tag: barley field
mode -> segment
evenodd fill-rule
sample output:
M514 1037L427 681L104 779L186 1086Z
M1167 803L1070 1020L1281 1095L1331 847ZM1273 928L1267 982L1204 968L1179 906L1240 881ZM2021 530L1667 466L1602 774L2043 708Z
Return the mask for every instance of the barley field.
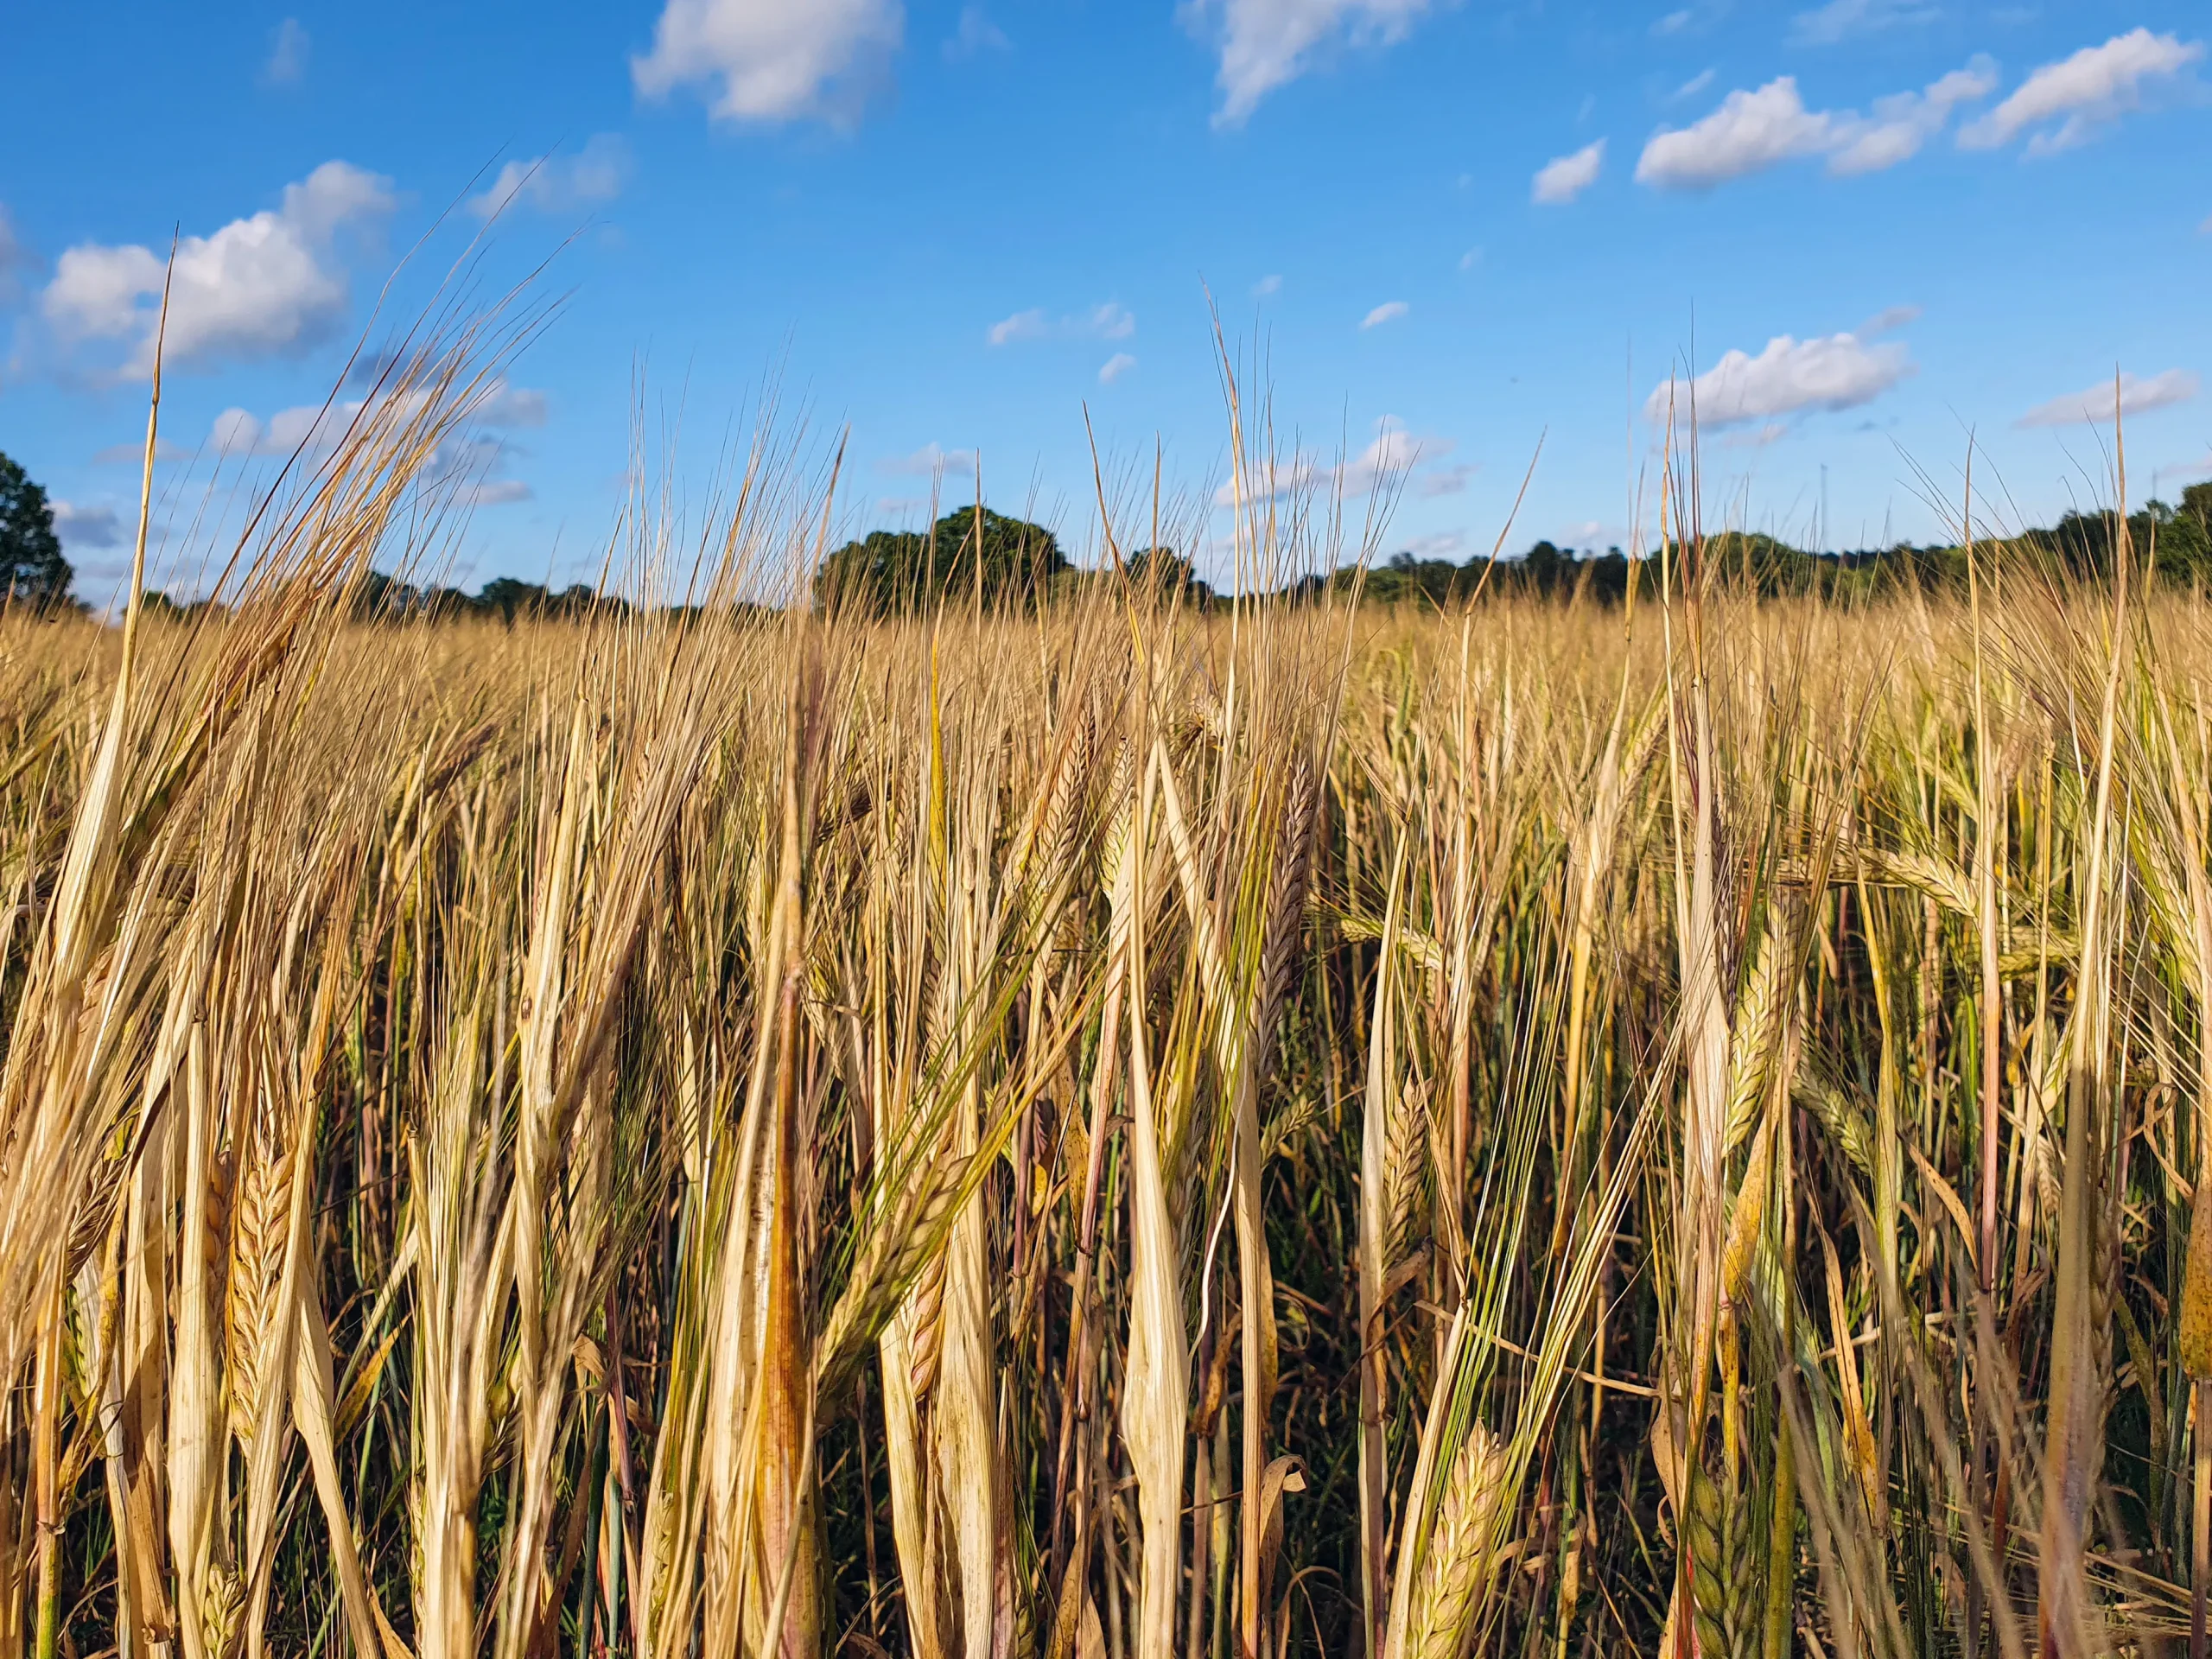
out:
M1704 550L1689 503L1620 607L1487 595L1444 611L1255 601L1199 609L1128 581L1047 607L874 620L737 603L747 573L818 550L825 486L761 448L687 551L639 524L617 538L625 569L698 570L695 605L502 626L361 615L368 573L435 554L422 472L480 381L433 360L274 493L235 550L219 609L0 627L0 1659L911 1655L915 1659L1708 1659L2203 1651L2212 1227L2193 1227L2212 1126L2212 622L2199 598L2141 581L2133 545L2095 582L1985 548L1967 586L1855 605L1750 598ZM1287 566L1328 519L1251 513L1239 556Z

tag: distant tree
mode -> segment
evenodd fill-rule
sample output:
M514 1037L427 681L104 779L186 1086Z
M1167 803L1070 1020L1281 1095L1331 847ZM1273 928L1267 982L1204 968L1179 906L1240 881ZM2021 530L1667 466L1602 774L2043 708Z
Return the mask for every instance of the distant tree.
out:
M1031 607L1046 591L1053 577L1071 568L1053 534L1042 526L969 505L940 518L930 531L877 531L838 548L824 559L816 579L817 602L880 614L905 613L971 599L977 592L987 607Z
M1147 547L1128 556L1123 563L1131 582L1141 589L1156 587L1163 595L1177 595L1201 607L1210 601L1213 595L1210 585L1196 575L1193 562L1171 547Z
M518 616L532 620L556 618L572 620L588 614L603 602L590 586L580 582L557 593L543 585L501 576L484 584L474 602L475 608L486 615L496 614L511 627Z
M73 575L54 530L52 510L43 488L29 480L19 464L0 453L0 600L43 609L66 602Z

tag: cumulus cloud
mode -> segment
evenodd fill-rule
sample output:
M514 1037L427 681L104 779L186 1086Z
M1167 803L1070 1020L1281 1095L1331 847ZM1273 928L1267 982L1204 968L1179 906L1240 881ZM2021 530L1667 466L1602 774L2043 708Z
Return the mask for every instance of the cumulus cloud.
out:
M1133 354L1123 352L1116 353L1103 365L1098 372L1100 384L1111 385L1136 366L1137 359Z
M122 544L124 531L117 511L111 507L79 506L56 498L49 502L55 533L65 547L73 550L108 550Z
M334 160L283 191L280 207L233 221L208 235L184 238L176 247L165 350L171 363L181 365L295 353L327 335L344 316L350 289L337 243L342 230L380 220L395 205L389 180ZM142 376L150 369L164 263L146 245L86 244L65 251L41 300L45 319L66 341L122 341L126 346L125 373Z
M1532 183L1532 200L1538 204L1563 204L1570 202L1597 181L1601 171L1606 141L1602 138L1580 150L1552 160L1536 172Z
M1405 317L1410 310L1408 302L1393 300L1376 305L1365 315L1359 326L1363 332Z
M1924 24L1934 22L1942 15L1938 8L1912 0L1828 0L1828 3L1796 15L1793 21L1793 37L1802 44L1834 45L1849 38L1899 26Z
M944 41L942 50L945 60L956 62L975 58L987 52L1010 50L1012 43L1003 31L991 20L982 5L969 3L963 7L955 33Z
M2047 154L2086 142L2100 128L2144 105L2154 88L2178 79L2206 54L2202 42L2182 42L2174 34L2155 35L2139 27L2100 46L2082 48L2060 61L2043 66L1986 116L1962 130L1960 143L1972 148L1998 148L2033 130L2027 153Z
M648 97L664 97L679 86L703 83L710 87L710 110L715 118L734 121L779 122L814 117L848 125L856 119L868 98L888 79L891 61L904 39L903 0L668 0L655 27L652 48L631 61L634 83Z
M1842 411L1871 402L1915 372L1908 351L1899 343L1870 345L1851 332L1801 341L1789 335L1774 337L1757 357L1734 348L1687 387L1663 385L1655 389L1646 404L1646 418L1656 423L1667 419L1671 404L1676 418L1687 423L1693 412L1700 427L1717 428L1772 420L1808 410Z
M1132 337L1137 330L1134 314L1116 302L1108 300L1079 315L1062 317L1056 321L1041 308L1027 308L997 321L986 329L987 342L995 346L1055 336L1119 340Z
M1717 110L1686 128L1663 130L1649 141L1638 161L1637 181L1661 188L1705 189L1788 162L1825 156L1831 174L1853 175L1886 169L1912 156L1944 128L1959 107L1990 95L1997 85L1996 65L1985 56L1978 57L1922 89L1878 99L1866 117L1853 111L1815 111L1806 108L1794 76L1781 76L1754 91L1732 90Z
M2109 381L2040 404L2019 417L2020 427L2044 427L2091 423L2112 420L2115 411L2115 396L2121 416L2138 415L2191 401L2202 386L2196 374L2177 367L2145 378L2126 372L2119 376L2116 385Z
M626 185L633 164L627 143L619 134L596 134L573 156L548 156L506 162L489 188L468 201L469 210L480 218L488 218L513 206L524 206L548 213L572 213L614 200Z
M1420 17L1432 9L1432 0L1183 0L1182 15L1191 26L1216 41L1219 54L1218 85L1224 98L1215 118L1217 125L1236 125L1246 120L1267 94L1307 72L1319 56L1340 45L1388 46L1404 39Z
M1669 188L1703 189L1791 159L1820 153L1834 143L1834 117L1806 111L1793 76L1783 76L1752 92L1732 90L1717 110L1686 129L1663 130L1647 143L1635 172L1638 182Z
M298 85L306 75L312 43L307 29L295 17L286 16L275 31L269 56L263 64L262 80L270 86L288 86Z
M976 465L976 453L971 449L947 450L933 441L909 454L885 459L877 462L878 469L887 474L932 477L947 474L973 476Z

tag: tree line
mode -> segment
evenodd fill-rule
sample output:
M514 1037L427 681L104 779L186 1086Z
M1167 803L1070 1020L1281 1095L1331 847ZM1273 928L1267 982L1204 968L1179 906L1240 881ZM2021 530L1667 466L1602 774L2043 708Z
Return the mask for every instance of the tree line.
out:
M874 531L830 552L812 575L815 607L851 614L894 617L966 602L993 612L1064 602L1116 577L1113 569L1077 566L1047 526L968 505L919 531ZM1451 608L1491 594L1570 599L1604 606L1623 602L1634 580L1649 584L1660 575L1657 559L1559 546L1543 538L1516 556L1452 561L1402 551L1376 564L1304 575L1272 595L1292 603L1357 596L1371 603ZM1766 595L1866 600L1901 588L1961 589L1967 582L1967 549L1946 543L1816 553L1763 532L1730 531L1702 538L1702 562L1744 591ZM374 572L363 584L355 603L364 618L494 620L563 620L626 608L626 601L581 582L560 589L511 577L493 578L474 593ZM79 608L46 493L0 453L0 602L41 612ZM2186 587L2212 583L2212 480L2186 487L2177 505L2153 499L2127 517L2127 547L2162 578ZM1992 557L2021 556L2083 580L2110 571L2121 527L2116 513L2069 512L2056 523L1984 544ZM1170 547L1147 547L1120 557L1121 575L1138 588L1202 610L1227 601L1197 574L1191 556ZM188 617L210 601L178 601L158 591L145 595L149 612Z

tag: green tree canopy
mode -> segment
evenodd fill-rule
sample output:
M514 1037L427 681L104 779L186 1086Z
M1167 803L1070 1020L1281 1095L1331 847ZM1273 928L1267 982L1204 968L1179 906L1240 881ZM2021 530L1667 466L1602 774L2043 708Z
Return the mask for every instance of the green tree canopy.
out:
M54 530L52 510L43 489L28 477L19 464L0 453L0 600L43 609L66 601L73 575Z
M879 613L902 613L969 599L979 583L985 605L1029 607L1043 594L1054 576L1071 567L1052 533L1042 526L970 505L945 515L928 531L876 531L837 549L825 558L817 575L817 598L822 604Z

